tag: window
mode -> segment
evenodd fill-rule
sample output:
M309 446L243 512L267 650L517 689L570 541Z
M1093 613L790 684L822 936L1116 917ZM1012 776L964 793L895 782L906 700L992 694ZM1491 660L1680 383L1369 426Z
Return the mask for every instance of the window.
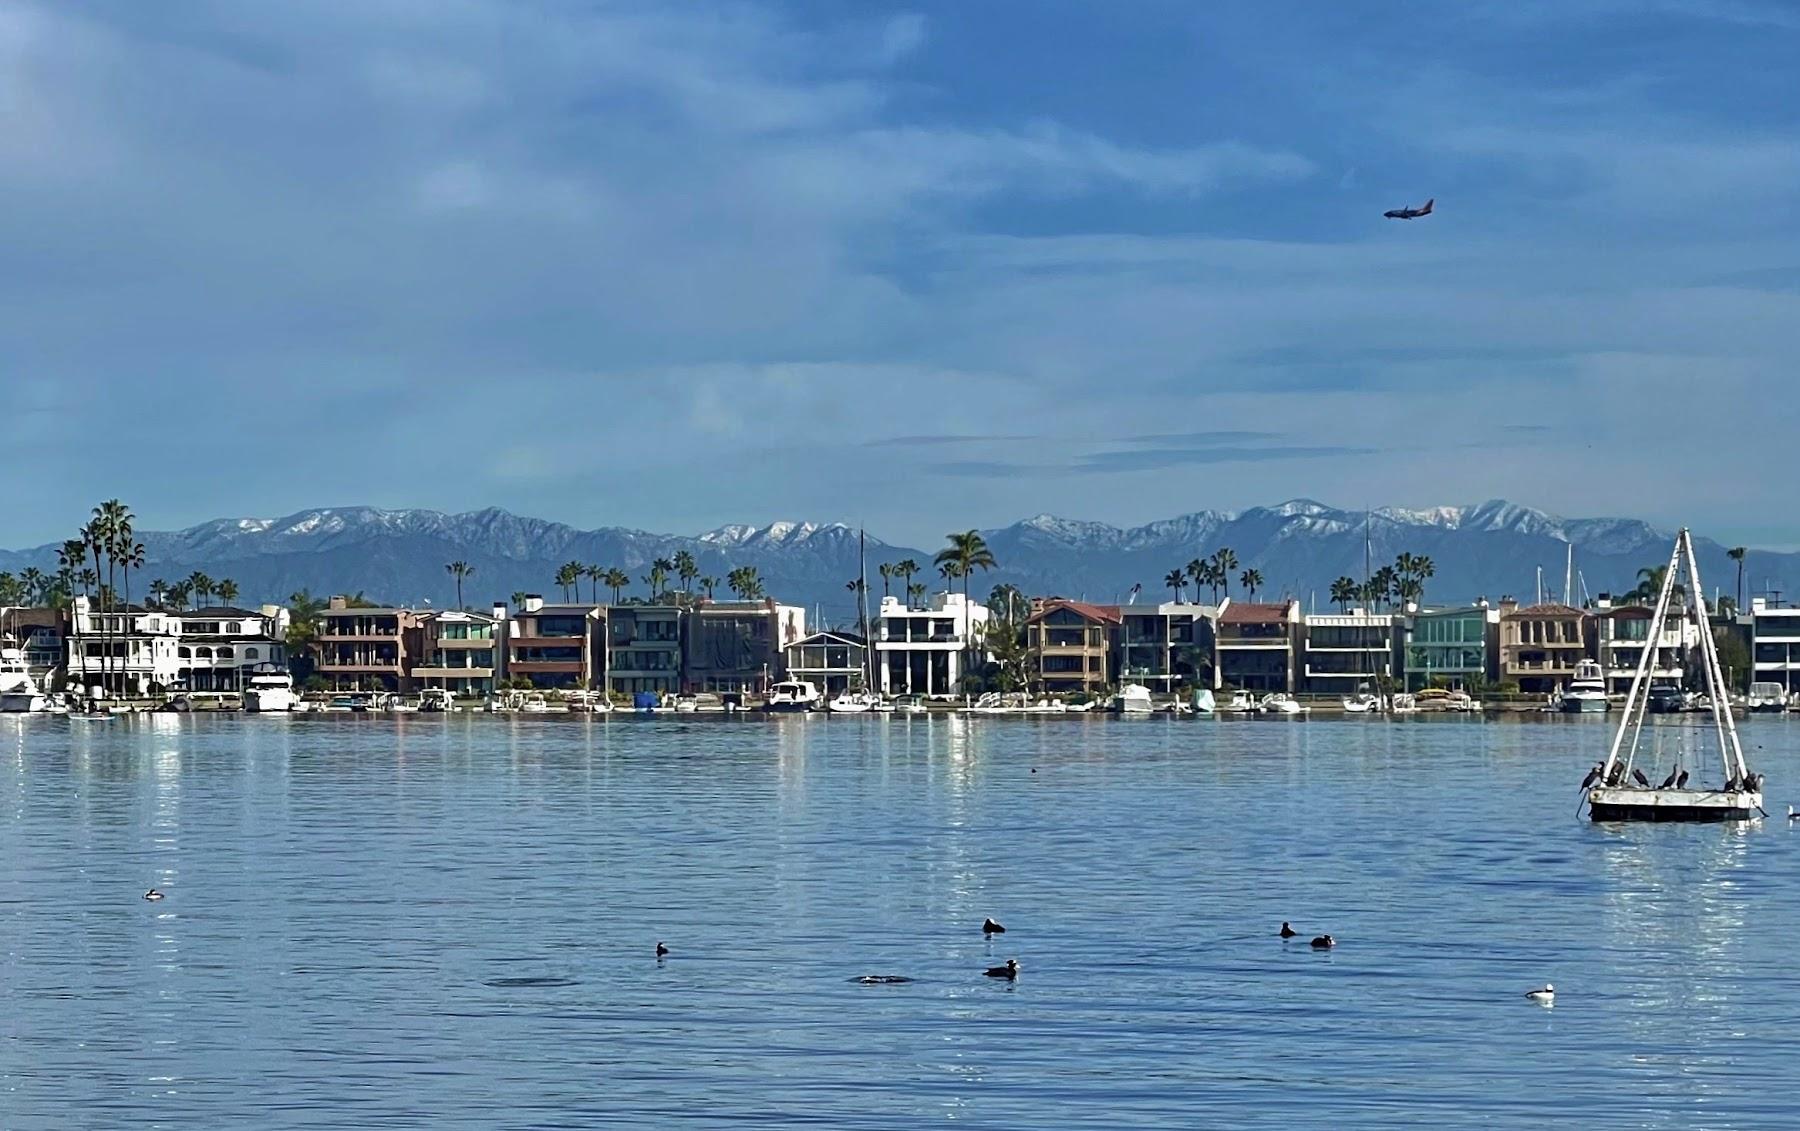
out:
M246 659L255 660L259 658L259 650L255 647L247 647L244 654Z
M183 645L178 648L178 656L181 658L191 658L192 654L190 647Z
M242 628L240 622L228 622L226 626L226 633L229 635L236 635L241 634Z
M216 650L216 656L220 659L233 659L235 654L233 647L226 647L221 647Z

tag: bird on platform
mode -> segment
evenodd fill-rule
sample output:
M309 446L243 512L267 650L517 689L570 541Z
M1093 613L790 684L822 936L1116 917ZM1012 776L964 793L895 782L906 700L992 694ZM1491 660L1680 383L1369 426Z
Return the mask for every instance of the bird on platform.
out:
M1649 780L1642 770L1634 767L1631 772L1632 777L1641 787L1648 788L1650 784Z
M1660 789L1669 789L1675 782L1679 773L1679 767L1672 768L1667 778L1657 787Z
M985 919L982 928L984 935L998 934L1006 932L1006 928L1001 924L990 917Z
M1683 769L1677 777L1675 785L1677 789L1685 788L1690 776L1688 772Z
M1284 939L1288 939L1297 936L1298 932L1296 932L1286 920L1281 925L1279 936Z
M1554 988L1552 984L1547 983L1541 988L1528 991L1525 995L1528 999L1545 1004L1551 1004L1554 999Z
M150 901L159 901L165 898L165 894L153 887L144 894L143 899Z
M1325 934L1311 939L1310 946L1315 949L1329 949L1335 946L1335 938L1329 934Z
M1603 771L1603 765L1597 763L1589 772L1583 780L1580 788L1584 791L1588 789L1600 779Z
M655 956L660 959L670 954L670 950L663 941L657 941L655 948Z
M992 978L999 978L1013 981L1017 978L1020 966L1016 958L1009 958L1004 965L988 968L985 972L985 976Z

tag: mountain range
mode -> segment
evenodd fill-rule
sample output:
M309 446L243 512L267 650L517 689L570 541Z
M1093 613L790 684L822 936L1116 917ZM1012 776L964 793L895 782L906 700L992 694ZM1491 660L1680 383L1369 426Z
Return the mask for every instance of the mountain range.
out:
M1169 597L1161 581L1170 570L1229 545L1238 559L1230 592L1244 596L1235 573L1254 567L1264 576L1261 597L1292 595L1323 608L1333 578L1364 575L1365 529L1371 559L1377 568L1403 551L1431 557L1436 569L1425 590L1428 603L1536 596L1540 566L1546 593L1561 591L1569 546L1579 575L1576 596L1631 589L1640 568L1665 563L1673 533L1634 519L1566 519L1497 499L1473 506L1347 511L1304 499L1239 511L1201 511L1129 528L1044 514L983 533L999 567L974 581L977 594L1006 581L1027 592L1114 603L1141 583L1145 602ZM467 603L479 607L521 591L561 596L552 579L559 564L570 560L624 568L639 580L653 560L687 549L704 574L722 578L736 565L756 566L770 596L820 609L828 622L853 622L855 601L846 584L857 575L859 531L841 523L779 522L768 525L728 525L691 537L617 528L586 530L493 508L465 513L348 507L307 510L281 518L219 519L174 532L141 532L148 566L133 578L178 580L197 570L238 583L242 603L285 600L291 592L361 592L382 602L449 605L455 591L444 565L460 559L475 568L463 587ZM1800 591L1800 554L1750 550L1745 563L1745 592ZM922 566L921 579L936 582L931 549L891 545L871 536L865 540L872 601L880 597L879 563L911 558ZM1722 544L1695 536L1707 590L1733 594L1738 572ZM54 569L54 545L0 552L0 570ZM636 580L630 592L644 594L648 585Z

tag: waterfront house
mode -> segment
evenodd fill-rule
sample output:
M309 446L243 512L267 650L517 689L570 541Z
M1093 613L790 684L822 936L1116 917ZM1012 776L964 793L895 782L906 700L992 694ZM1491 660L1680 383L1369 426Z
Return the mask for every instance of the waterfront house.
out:
M287 609L269 604L256 610L232 606L214 606L168 614L178 630L176 685L191 691L242 691L253 671L271 664L283 671L287 669L285 638L290 616Z
M606 686L607 633L608 621L607 608L592 604L546 604L540 595L530 594L506 624L503 635L503 673L508 679L527 679L535 688L595 690Z
M1122 621L1121 608L1055 598L1036 602L1026 621L1026 644L1034 677L1046 693L1096 693L1110 685L1113 674L1113 638ZM1154 650L1145 648L1146 657Z
M495 605L490 615L470 611L446 610L429 614L423 619L421 650L411 673L412 681L419 687L445 690L456 696L486 696L494 691L496 675L501 669L507 614L505 605Z
M1497 677L1499 648L1499 612L1484 599L1471 606L1414 610L1405 621L1403 674L1405 690L1414 692L1432 687L1473 692Z
M1587 626L1588 617L1582 610L1558 603L1546 603L1520 607L1508 597L1500 605L1500 680L1516 684L1522 693L1547 694L1557 691L1573 678L1577 664L1589 656Z
M863 638L853 633L829 631L820 631L799 639L787 645L785 659L786 678L812 683L828 699L859 686L864 682L867 645Z
M1752 597L1749 614L1742 619L1749 621L1750 645L1752 668L1751 682L1779 683L1789 694L1800 691L1800 607L1781 606L1764 597Z
M978 647L990 615L985 605L966 601L961 593L947 592L934 595L926 608L911 608L897 597L883 597L872 628L878 689L884 695L908 693L937 696L960 694L966 662L978 667L986 662L986 652Z
M1352 695L1365 685L1372 689L1397 687L1397 671L1403 636L1403 617L1389 613L1375 613L1362 608L1340 613L1311 613L1302 617L1301 632L1302 687L1311 694Z
M802 608L778 604L772 599L749 601L714 601L702 599L687 610L683 620L682 658L684 690L691 692L734 693L762 692L770 682L782 678L788 646L805 635L805 614Z
M81 688L102 687L115 696L142 696L162 691L178 679L180 624L171 614L137 605L123 606L103 612L96 610L86 595L75 596L71 611L71 631L67 638L66 662L69 679Z
M1655 609L1641 605L1614 606L1604 596L1598 602L1592 620L1595 632L1597 657L1605 673L1608 694L1627 695L1648 642ZM1689 648L1698 643L1697 630L1679 609L1670 609L1671 614L1658 635L1649 675L1655 682L1680 685L1684 675L1684 662Z
M1214 689L1230 688L1261 692L1292 692L1295 687L1295 642L1300 629L1300 605L1292 599L1281 602L1237 602L1227 598L1221 606L1214 638Z
M383 607L352 607L345 596L333 596L320 614L315 642L315 672L334 690L381 690L401 693L412 689L410 674L411 660L420 647L421 614L412 609Z
M683 607L674 605L614 605L607 608L606 686L610 691L627 695L643 692L662 694L681 691L683 675L682 634Z
M1173 692L1179 685L1210 686L1214 625L1219 611L1214 607L1196 603L1168 602L1150 605L1128 605L1117 608L1120 618L1116 633L1116 667L1121 682L1134 682L1165 692Z

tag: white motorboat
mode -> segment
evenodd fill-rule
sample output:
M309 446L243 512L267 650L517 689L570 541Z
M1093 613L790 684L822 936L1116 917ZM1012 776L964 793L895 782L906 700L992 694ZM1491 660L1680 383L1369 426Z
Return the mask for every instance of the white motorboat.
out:
M1604 671L1598 662L1590 659L1583 659L1577 663L1574 675L1558 700L1558 709L1565 713L1595 713L1608 711L1609 703L1607 696Z
M809 682L800 680L789 680L776 683L770 687L763 709L771 713L803 713L819 709L821 705L818 688Z
M1146 685L1133 683L1123 684L1111 700L1111 710L1119 715L1140 714L1148 714L1152 712L1152 692Z
M522 713L549 713L551 709L545 694L534 692L525 695L519 703L517 710Z
M422 713L452 713L460 711L451 692L443 688L425 688L420 691L419 708Z
M1762 814L1763 775L1749 771L1725 692L1726 684L1713 635L1701 602L1686 601L1682 612L1672 613L1672 594L1679 583L1691 594L1704 593L1689 531L1684 527L1678 534L1649 626L1648 639L1656 640L1671 615L1690 624L1695 633L1704 688L1710 705L1713 726L1678 729L1716 736L1722 769L1721 785L1688 787L1690 775L1701 772L1701 766L1687 764L1685 747L1677 750L1670 765L1657 765L1660 747L1650 755L1652 773L1668 773L1661 784L1653 787L1644 767L1636 764L1641 738L1646 728L1654 648L1643 648L1627 697L1625 707L1605 760L1592 768L1584 782L1591 820L1694 821L1748 820Z
M10 637L0 638L0 712L13 713L42 713L52 710L51 700L41 690L31 676L24 651Z
M855 714L868 713L873 710L879 701L877 697L867 692L858 691L854 692L846 691L833 698L826 707L831 713L846 714Z
M1351 714L1380 714L1384 709L1385 705L1381 696L1372 693L1365 688L1353 695L1344 697L1342 703L1344 711Z
M1786 710L1788 705L1788 695L1782 684L1774 682L1759 682L1751 683L1746 701L1746 710L1752 713L1780 713Z
M608 695L602 692L581 690L566 693L565 702L569 711L577 713L609 714L615 709Z
M925 714L928 709L922 696L909 694L897 696L892 702L892 709L898 713L909 714Z
M1240 689L1234 691L1224 705L1218 709L1223 713L1238 714L1252 714L1257 713L1259 709L1256 699L1249 691Z
M1394 695L1390 701L1389 711L1394 714L1408 714L1417 713L1419 709L1416 698L1413 694L1401 692Z
M265 665L252 673L242 695L243 710L248 713L286 713L295 710L298 700L293 689L293 680L291 674L272 665Z
M1294 716L1306 713L1308 709L1284 693L1274 692L1264 696L1258 704L1258 708L1261 713Z
M1216 703L1213 692L1209 689L1201 688L1193 691L1190 703L1190 708L1193 713L1203 715L1211 715L1215 713Z
M672 709L677 713L697 713L699 706L697 696L689 694L677 694L672 697Z

